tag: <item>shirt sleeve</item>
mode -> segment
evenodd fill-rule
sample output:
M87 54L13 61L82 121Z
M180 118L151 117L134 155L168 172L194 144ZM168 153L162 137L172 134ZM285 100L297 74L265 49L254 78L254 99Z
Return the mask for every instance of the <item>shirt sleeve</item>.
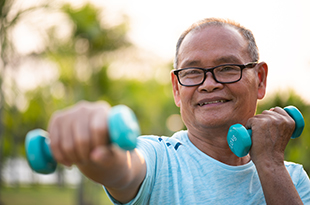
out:
M159 151L161 145L158 141L158 137L154 136L142 136L138 138L137 148L144 158L147 166L146 175L138 192L138 193L134 199L123 205L133 205L148 204L149 198L152 191L153 183L154 185L154 180L156 173L156 168L157 164L158 154L163 153ZM114 204L118 205L122 205L123 204L119 202L113 198L105 187L103 187L109 198Z
M309 177L306 172L301 166L300 172L299 177L300 175L300 179L296 185L296 188L302 200L305 205L310 205L310 182Z

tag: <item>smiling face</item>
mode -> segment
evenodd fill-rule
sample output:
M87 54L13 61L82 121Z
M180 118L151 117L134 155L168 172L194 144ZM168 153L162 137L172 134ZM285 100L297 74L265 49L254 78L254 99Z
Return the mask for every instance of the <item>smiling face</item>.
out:
M267 66L264 62L252 68L247 68L243 70L243 78L238 82L230 84L224 84L218 83L213 79L212 74L208 71L206 81L201 86L185 87L180 85L177 80L176 76L171 73L175 101L176 105L180 107L181 114L184 122L190 132L203 132L207 129L214 128L228 129L232 124L238 123L245 124L247 120L255 114L256 109L257 99L263 98L265 93ZM238 31L229 26L217 26L213 25L201 29L191 31L184 39L179 50L178 63L179 67L177 69L192 67L208 68L223 64L245 64L252 61L247 51L247 43Z

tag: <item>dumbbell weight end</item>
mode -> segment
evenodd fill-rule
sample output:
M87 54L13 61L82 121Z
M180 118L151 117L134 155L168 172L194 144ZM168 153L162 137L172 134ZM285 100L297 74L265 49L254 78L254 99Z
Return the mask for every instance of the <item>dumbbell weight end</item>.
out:
M303 117L301 113L296 107L292 106L288 106L283 109L294 119L295 123L295 128L293 133L291 137L293 139L297 138L298 137L302 134L305 124L304 118Z
M131 150L135 148L137 143L137 138L140 134L140 130L138 122L136 117L131 109L124 105L117 105L119 106L112 107L109 113L108 118L108 126L110 138L113 144L117 145L121 148L125 150ZM43 174L49 174L54 172L57 166L57 163L54 158L51 150L49 144L48 133L45 131L40 129L36 129L27 133L25 143L26 154L28 162L30 166L35 172Z
M227 141L229 146L231 150L235 155L239 157L243 157L247 155L249 152L251 148L252 144L251 135L252 137L252 130L250 129L246 129L243 125L239 124L236 124L231 126L228 132L227 137ZM304 119L301 113L296 107L292 106L288 106L283 109L294 119L295 123L295 129L291 137L292 139L296 138L300 136L304 128L305 124Z
M137 138L140 134L140 130L139 126L138 121L133 111L126 106L124 105L119 105L112 107L109 113L108 118L108 125L110 138L112 142L112 143L116 144L121 148L124 150L133 150L136 146L137 142Z
M47 132L41 129L36 129L27 133L26 137L25 146L28 163L32 169L39 173L43 174L47 174L51 173L55 171L57 166L57 162L54 160L49 144L49 139L46 137L48 136Z
M246 129L243 125L239 124L234 124L236 125L232 125L229 130L227 136L227 141L229 146L231 150L235 155L239 157L243 157L247 155L249 152L252 145L252 143L251 136L252 132L250 129Z

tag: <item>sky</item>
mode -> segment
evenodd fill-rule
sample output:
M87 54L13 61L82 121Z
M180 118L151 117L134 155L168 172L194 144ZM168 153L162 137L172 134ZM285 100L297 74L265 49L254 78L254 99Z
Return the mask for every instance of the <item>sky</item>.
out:
M268 64L269 68L266 97L271 96L276 92L281 91L284 96L290 89L294 89L303 99L310 103L310 20L310 1L306 0L262 0L258 1L244 0L192 0L188 1L178 0L158 0L154 1L136 0L89 0L92 4L104 7L105 18L112 22L118 22L123 14L128 15L130 24L129 35L130 40L138 47L151 52L167 61L173 61L176 42L181 33L193 23L204 18L213 17L228 18L238 22L242 25L250 29L254 34L260 53L260 60L264 61ZM87 0L65 0L78 7ZM28 41L18 42L21 45L32 41ZM38 39L35 35L32 39ZM39 0L30 0L34 2ZM26 47L30 46L28 43Z
M238 22L242 25L250 29L254 33L260 53L260 60L266 62L269 67L269 72L267 84L267 97L273 95L276 91L280 91L284 94L293 89L304 99L310 103L310 11L310 1L304 0L297 0L293 1L283 0L262 0L258 1L242 0L217 0L219 1L199 0L184 1L180 0L159 0L155 1L135 0L107 0L100 2L104 2L106 12L108 12L112 18L123 12L129 15L131 24L129 35L133 42L141 48L149 50L166 59L169 60L174 58L175 46L177 40L181 33L193 23L203 18L212 17L228 18ZM93 2L99 5L99 1L94 0Z

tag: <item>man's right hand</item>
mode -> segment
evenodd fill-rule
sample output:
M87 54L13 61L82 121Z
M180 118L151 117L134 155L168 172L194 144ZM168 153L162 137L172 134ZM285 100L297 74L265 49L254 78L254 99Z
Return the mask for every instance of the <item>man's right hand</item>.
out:
M110 145L107 123L107 116L111 106L105 102L100 102L92 103L83 101L78 103L74 106L68 109L55 112L52 117L49 123L48 130L51 143L51 148L54 156L57 161L67 166L71 166L72 164L83 163L94 160L99 157L94 151L98 148L102 148Z
M50 144L55 159L60 163L69 166L76 164L82 173L87 177L105 186L112 196L117 200L124 203L128 202L135 197L144 178L146 173L146 167L144 159L137 149L130 151L125 151L116 146L112 145L109 138L108 125L107 121L110 108L109 104L105 102L100 102L92 103L83 101L78 103L74 106L68 109L57 111L51 118L48 129L51 143Z

